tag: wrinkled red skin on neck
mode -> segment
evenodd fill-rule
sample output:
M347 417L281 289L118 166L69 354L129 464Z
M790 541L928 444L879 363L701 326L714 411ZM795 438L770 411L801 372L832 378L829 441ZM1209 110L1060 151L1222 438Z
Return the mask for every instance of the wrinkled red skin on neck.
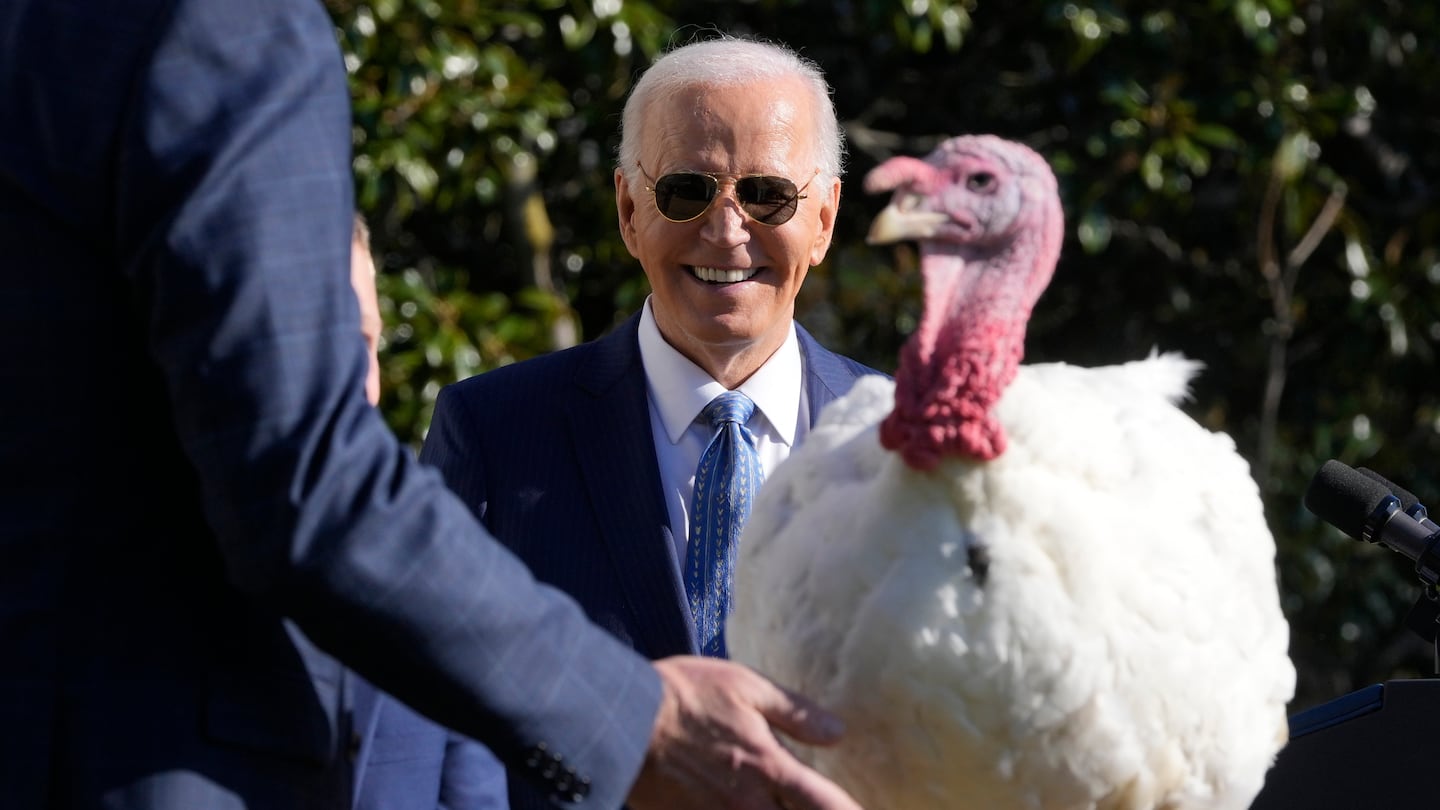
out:
M924 283L924 308L920 325L902 350L896 376L894 409L880 425L881 446L900 454L909 467L921 471L933 471L946 456L985 461L996 459L1006 448L1005 432L993 410L1019 370L1029 316L1053 269L1054 253L1042 252L1043 260L1037 267L1030 239L1021 239L997 248L949 247L924 243L921 260Z
M902 351L896 381L894 410L880 423L881 446L899 453L909 466L919 471L932 471L946 456L964 456L986 461L998 457L1006 447L1005 433L993 413L994 406L1015 376L1023 354L1023 321L1020 327L1021 339L1015 340L1016 324L987 318L982 322L969 321L968 328L940 328L931 352L925 352L917 333Z

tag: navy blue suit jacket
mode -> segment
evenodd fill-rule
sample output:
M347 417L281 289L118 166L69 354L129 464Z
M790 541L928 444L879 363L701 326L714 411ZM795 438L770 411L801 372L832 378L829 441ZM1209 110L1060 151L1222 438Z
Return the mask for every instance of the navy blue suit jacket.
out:
M649 659L699 652L680 574L652 436L645 377L639 349L638 313L605 337L576 347L504 367L447 386L440 394L420 459L438 466L450 485L496 536L526 562L537 577L572 594L592 619ZM881 373L825 349L797 324L812 425L825 405L847 392L860 375ZM460 760L445 768L437 766L446 749L431 742L424 753L427 764L414 767L425 774L467 768ZM511 801L515 807L541 806L532 789L511 779ZM370 743L372 756L391 757L385 720L383 716ZM403 807L430 807L422 802Z
M363 396L367 362L348 273L353 204L349 92L332 22L318 0L3 0L0 4L0 804L16 808L283 809L348 807L351 783L345 671L331 654L427 714L486 742L509 765L564 797L589 778L588 806L620 806L643 760L659 700L660 682L650 663L589 623L573 599L539 584L391 432Z

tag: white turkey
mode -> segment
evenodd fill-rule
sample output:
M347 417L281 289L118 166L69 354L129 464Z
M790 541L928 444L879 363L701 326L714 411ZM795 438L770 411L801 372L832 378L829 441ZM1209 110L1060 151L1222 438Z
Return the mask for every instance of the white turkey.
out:
M1287 737L1286 707L1296 683L1277 586L1274 544L1250 470L1228 436L1201 427L1178 407L1199 364L1169 353L1101 369L1057 363L1020 366L1027 319L1057 263L1064 223L1054 176L1040 155L1017 143L982 135L950 138L925 159L893 157L867 175L866 190L895 192L870 234L872 243L918 240L925 294L923 319L902 352L894 381L871 376L825 410L815 431L771 476L759 495L743 536L736 569L736 601L726 634L733 657L837 710L849 727L840 747L799 752L871 810L967 808L1247 808Z

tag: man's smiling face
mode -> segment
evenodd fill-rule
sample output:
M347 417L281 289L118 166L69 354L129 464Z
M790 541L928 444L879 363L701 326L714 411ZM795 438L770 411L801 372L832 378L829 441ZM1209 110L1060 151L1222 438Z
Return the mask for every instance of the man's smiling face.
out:
M628 249L640 262L653 290L652 304L659 331L672 346L719 380L723 369L745 368L742 378L757 368L783 343L792 320L795 300L810 267L822 260L829 246L839 197L839 180L817 176L814 114L804 84L786 77L737 86L688 89L674 96L657 98L648 112L641 148L641 169L654 179L673 172L706 172L721 177L718 193L706 211L692 221L675 223L661 216L643 178L631 189L618 171L616 177L621 232ZM739 206L734 179L745 175L772 175L790 179L804 194L792 219L778 226L765 225L749 217Z

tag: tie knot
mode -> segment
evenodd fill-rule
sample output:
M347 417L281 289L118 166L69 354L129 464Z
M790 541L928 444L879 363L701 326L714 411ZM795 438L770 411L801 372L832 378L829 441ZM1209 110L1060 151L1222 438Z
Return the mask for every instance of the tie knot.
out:
M755 406L752 400L743 393L736 391L727 391L713 399L703 410L702 414L713 428L718 428L726 422L733 421L741 425L745 425L754 411Z

